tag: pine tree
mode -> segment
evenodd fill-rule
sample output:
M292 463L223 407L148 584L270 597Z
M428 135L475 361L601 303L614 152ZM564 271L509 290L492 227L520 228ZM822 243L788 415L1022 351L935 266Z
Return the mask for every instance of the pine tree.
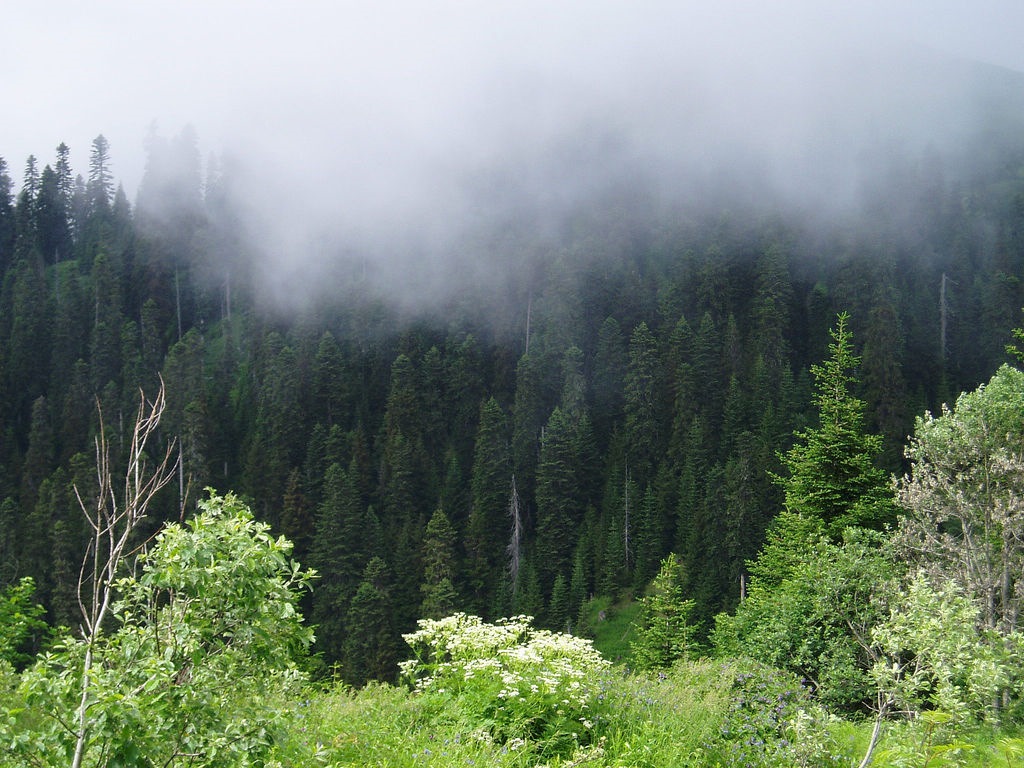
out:
M15 582L20 573L22 573L20 561L20 527L18 523L18 505L13 497L5 497L0 503L0 590Z
M546 623L553 631L571 632L570 621L571 617L570 608L570 598L568 581L564 573L559 573L555 578L547 611L547 619Z
M543 376L538 358L525 353L520 359L516 368L516 384L512 415L513 432L512 443L513 465L522 498L528 502L532 500L538 459L538 440L545 423L545 394L543 390Z
M54 439L48 404L45 397L41 396L32 404L29 440L22 469L20 500L23 509L34 509L41 483L51 472L55 458Z
M57 263L71 255L71 234L69 229L67 204L63 196L60 177L48 164L41 174L35 209L38 247L47 263Z
M778 243L771 243L759 258L757 264L757 293L752 310L754 347L765 362L772 376L776 377L788 358L793 291L790 279L785 249Z
M538 559L537 569L542 589L550 590L558 573L567 573L578 526L582 523L589 498L586 477L592 466L587 464L592 458L588 443L589 422L574 423L569 413L559 407L553 411L544 432L537 472L537 515L536 548Z
M694 652L696 628L690 620L695 604L693 600L684 599L682 567L673 553L661 562L660 569L648 592L641 600L641 609L635 624L636 637L632 644L632 661L638 669L646 670L666 668Z
M91 380L94 391L99 392L110 382L119 383L119 375L122 367L120 357L121 350L120 337L123 318L121 311L122 299L119 283L118 266L105 251L100 251L94 259L91 272L93 313L90 346L90 362Z
M423 562L423 582L420 589L423 595L419 613L422 618L440 619L451 614L458 606L458 596L454 586L456 579L456 533L443 509L439 507L434 513L427 525L423 542L422 556Z
M645 484L653 477L654 464L662 449L660 394L660 367L655 339L645 323L640 323L632 334L629 347L629 362L625 377L624 414L624 432L630 469L640 484Z
M478 404L486 397L483 373L485 369L483 356L477 339L470 333L459 339L451 337L446 341L445 350L443 412L446 416L447 432L462 466L468 466L473 454L472 438L476 432L480 415Z
M494 397L480 404L479 426L477 430L471 482L471 506L466 532L467 577L471 593L470 608L481 615L488 615L496 598L497 580L504 562L507 543L509 492L512 475L511 459L505 414Z
M633 583L639 587L647 583L654 577L665 548L665 523L653 487L649 485L636 501Z
M882 437L864 432L864 404L851 390L856 383L855 372L860 361L853 351L847 313L839 313L835 327L831 332L830 356L823 365L812 366L815 383L813 402L817 410L818 425L798 432L796 443L782 458L786 474L776 480L785 493L785 508L790 512L820 519L832 537L838 538L843 528L849 525L876 527L893 520L895 510L886 474L876 464L882 448Z
M891 298L880 291L870 312L866 330L861 377L864 385L865 397L869 404L867 415L868 426L883 436L883 459L885 467L895 470L900 468L905 438L911 427L907 406L908 399L906 383L901 362L902 342L897 311Z
M5 274L13 256L16 233L15 213L13 191L13 182L9 174L6 161L0 156L0 275Z
M390 584L390 572L386 563L381 558L374 558L366 565L361 582L349 606L345 620L348 630L344 638L343 677L350 685L360 686L371 680L392 682L397 678L399 655L399 639L392 618L394 610Z
M6 379L7 391L17 423L28 426L32 401L45 394L49 371L48 358L52 317L49 311L44 276L36 260L19 259L8 276L10 292L0 307L0 328L9 328L9 335L6 340L6 357L2 374Z
M594 361L594 370L592 382L593 405L591 410L596 438L601 446L607 445L614 425L622 414L625 374L628 363L627 347L618 322L614 317L606 317L599 330Z
M280 523L281 533L293 543L293 558L300 562L305 562L315 533L314 516L308 500L302 491L302 474L298 468L294 468L289 475L283 499Z
M35 246L36 226L37 222L36 211L40 182L40 176L37 159L34 155L28 155L23 176L23 184L17 200L19 223L19 235L25 238L24 245L26 249Z
M360 577L369 559L366 549L367 520L350 474L334 463L327 471L324 481L323 500L316 511L313 536L309 554L309 564L320 573L320 581L312 597L313 602L312 619L320 628L318 645L329 664L340 660L344 652L343 648L346 626L342 623L345 612L359 585Z
M332 333L325 331L318 345L312 373L312 403L314 411L329 427L337 423L347 428L350 414L351 394L348 389L350 378L341 347Z
M105 218L109 216L114 191L109 142L101 133L93 140L91 149L87 191L89 196L90 214L95 217Z

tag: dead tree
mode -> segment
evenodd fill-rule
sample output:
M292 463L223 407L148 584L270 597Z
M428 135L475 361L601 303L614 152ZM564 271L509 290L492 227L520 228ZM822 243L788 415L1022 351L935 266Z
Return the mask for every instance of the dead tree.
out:
M85 500L75 485L76 498L92 532L81 567L78 584L78 601L82 616L81 630L85 648L81 678L81 693L75 719L76 746L71 767L80 768L89 731L88 714L90 699L90 682L95 648L112 603L116 580L127 556L137 526L144 517L153 498L175 476L174 443L168 444L161 460L151 467L146 454L147 445L153 440L166 404L162 379L157 395L151 403L140 390L140 403L130 444L122 488L115 487L109 446L106 440L102 410L98 400L99 428L95 442L97 487L95 496Z

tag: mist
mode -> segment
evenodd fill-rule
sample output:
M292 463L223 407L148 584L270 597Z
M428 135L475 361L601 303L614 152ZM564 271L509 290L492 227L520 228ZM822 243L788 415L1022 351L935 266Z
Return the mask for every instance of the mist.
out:
M1003 112L1020 121L1024 59L1013 31L1024 28L1024 8L1014 3L849 3L666 3L450 3L314 3L288 8L260 1L229 9L220 4L107 2L88 10L66 2L54 10L14 9L5 72L24 72L0 87L5 104L20 106L0 134L0 151L16 176L29 152L45 163L58 141L70 144L78 171L85 172L91 138L103 132L111 142L114 170L134 200L145 174L144 136L194 126L203 163L209 156L246 235L244 244L268 295L281 306L296 306L351 279L407 308L430 306L466 288L499 286L524 264L524 249L555 254L570 244L581 221L621 217L650 222L722 208L782 211L824 226L862 211L866 192L877 188L888 158L940 157L946 174L967 174L989 126L994 106L978 83L999 80L1013 98ZM60 53L41 57L42 40L61 39Z

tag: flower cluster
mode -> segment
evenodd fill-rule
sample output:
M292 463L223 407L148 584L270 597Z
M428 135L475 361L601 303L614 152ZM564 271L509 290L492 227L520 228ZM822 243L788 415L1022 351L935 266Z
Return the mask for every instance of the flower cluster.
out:
M460 696L465 701L466 709L488 724L495 738L505 744L520 738L567 739L567 746L587 741L594 722L589 711L596 698L598 677L609 666L588 640L531 627L532 619L523 615L486 624L478 617L460 613L441 620L420 620L418 631L403 636L416 657L401 664L402 675L417 692Z

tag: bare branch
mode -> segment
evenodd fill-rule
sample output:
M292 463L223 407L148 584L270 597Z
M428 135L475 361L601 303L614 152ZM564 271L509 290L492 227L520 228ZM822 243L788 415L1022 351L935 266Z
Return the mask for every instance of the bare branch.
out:
M102 408L98 399L99 430L95 441L96 451L97 492L93 503L86 503L78 487L74 488L79 505L93 533L91 542L87 545L78 581L78 602L82 615L82 631L86 646L81 679L81 693L75 723L76 746L71 768L80 768L89 731L88 714L94 649L112 601L117 577L129 552L127 548L140 521L146 516L149 505L158 492L172 480L175 469L173 441L168 445L161 460L152 468L148 466L146 448L154 437L166 405L165 390L162 379L157 395L150 403L140 389L140 403L129 448L123 488L120 496L115 492L111 464L110 449L106 439Z

